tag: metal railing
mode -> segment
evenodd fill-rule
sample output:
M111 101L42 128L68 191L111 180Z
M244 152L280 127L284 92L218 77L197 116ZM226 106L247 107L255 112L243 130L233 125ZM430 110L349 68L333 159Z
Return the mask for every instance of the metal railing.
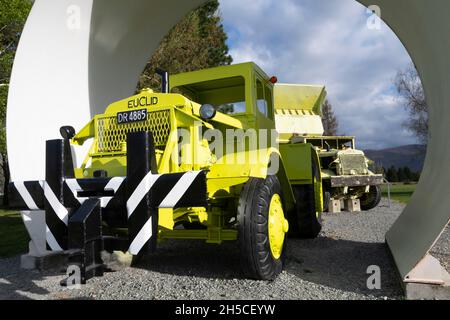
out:
M388 190L388 207L391 208L391 183L384 177L383 176L383 181L387 184Z

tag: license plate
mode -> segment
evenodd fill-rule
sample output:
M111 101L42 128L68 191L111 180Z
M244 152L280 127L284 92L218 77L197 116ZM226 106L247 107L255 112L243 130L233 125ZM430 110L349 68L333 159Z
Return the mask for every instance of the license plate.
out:
M137 122L146 121L147 119L147 109L138 109L140 110L136 110L121 112L117 113L117 123L120 124L132 123Z

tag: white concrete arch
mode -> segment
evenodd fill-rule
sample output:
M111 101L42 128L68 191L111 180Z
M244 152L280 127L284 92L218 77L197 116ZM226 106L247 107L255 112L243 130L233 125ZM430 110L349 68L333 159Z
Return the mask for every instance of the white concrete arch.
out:
M450 169L448 165L450 158L450 130L448 124L450 120L450 63L448 59L450 52L450 22L447 16L450 12L450 2L445 0L426 1L422 0L359 0L362 4L371 5L378 5L381 9L382 18L394 31L407 49L421 76L430 109L430 129L427 156L423 171L422 178L410 203L400 217L386 235L386 239L401 276L406 280L416 275L410 273L425 256L438 238L450 219Z
M166 33L182 16L205 0L178 1L174 0L136 0L132 1L112 0L36 0L24 30L17 53L11 80L7 117L8 150L13 180L38 180L44 177L45 140L58 137L59 126L71 123L77 130L90 119L91 115L102 111L108 103L132 94L138 77L148 58ZM386 236L401 276L406 279L415 275L410 273L425 256L449 220L450 216L450 168L450 144L448 124L450 117L450 36L450 20L446 18L450 11L450 2L446 0L358 0L365 5L377 4L381 9L382 17L393 29L410 53L421 75L430 107L430 141L422 179L410 204Z

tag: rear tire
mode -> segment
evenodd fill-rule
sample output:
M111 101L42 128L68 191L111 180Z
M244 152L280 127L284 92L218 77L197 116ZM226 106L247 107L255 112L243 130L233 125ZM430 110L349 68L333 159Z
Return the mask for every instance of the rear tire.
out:
M320 179L320 165L314 157L312 157L312 181L310 184L293 186L293 191L296 203L294 209L289 212L289 219L290 229L289 236L293 238L311 239L315 238L319 235L322 228L321 219L321 213L323 212L317 210L316 205L315 185Z
M240 251L241 267L247 277L259 280L274 280L281 272L284 266L286 241L284 234L288 228L287 222L284 218L284 213L282 207L282 190L277 176L269 176L265 179L252 178L245 184L240 196L238 208L238 240ZM283 223L280 230L273 227L273 213L276 211L278 217L282 217ZM276 201L277 205L273 205ZM271 241L274 239L278 241Z
M290 228L289 236L293 238L311 239L315 238L319 235L322 228L321 219L321 213L317 214L315 203L314 185L301 185L299 186L294 186L293 189L296 202L295 208L292 212L289 220Z
M369 192L369 193L364 194L360 199L361 208L363 211L367 211L372 209L378 206L381 200L382 195L381 192L381 187L379 186L371 186Z

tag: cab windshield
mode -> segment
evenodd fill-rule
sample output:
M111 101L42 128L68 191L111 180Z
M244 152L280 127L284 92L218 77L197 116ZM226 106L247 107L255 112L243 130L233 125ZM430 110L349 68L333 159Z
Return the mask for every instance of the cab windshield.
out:
M238 76L237 77L233 77L208 81L204 82L189 84L174 88L172 92L181 94L191 100L201 104L211 104L215 106L218 111L230 115L242 114L246 112L245 85L245 78Z

